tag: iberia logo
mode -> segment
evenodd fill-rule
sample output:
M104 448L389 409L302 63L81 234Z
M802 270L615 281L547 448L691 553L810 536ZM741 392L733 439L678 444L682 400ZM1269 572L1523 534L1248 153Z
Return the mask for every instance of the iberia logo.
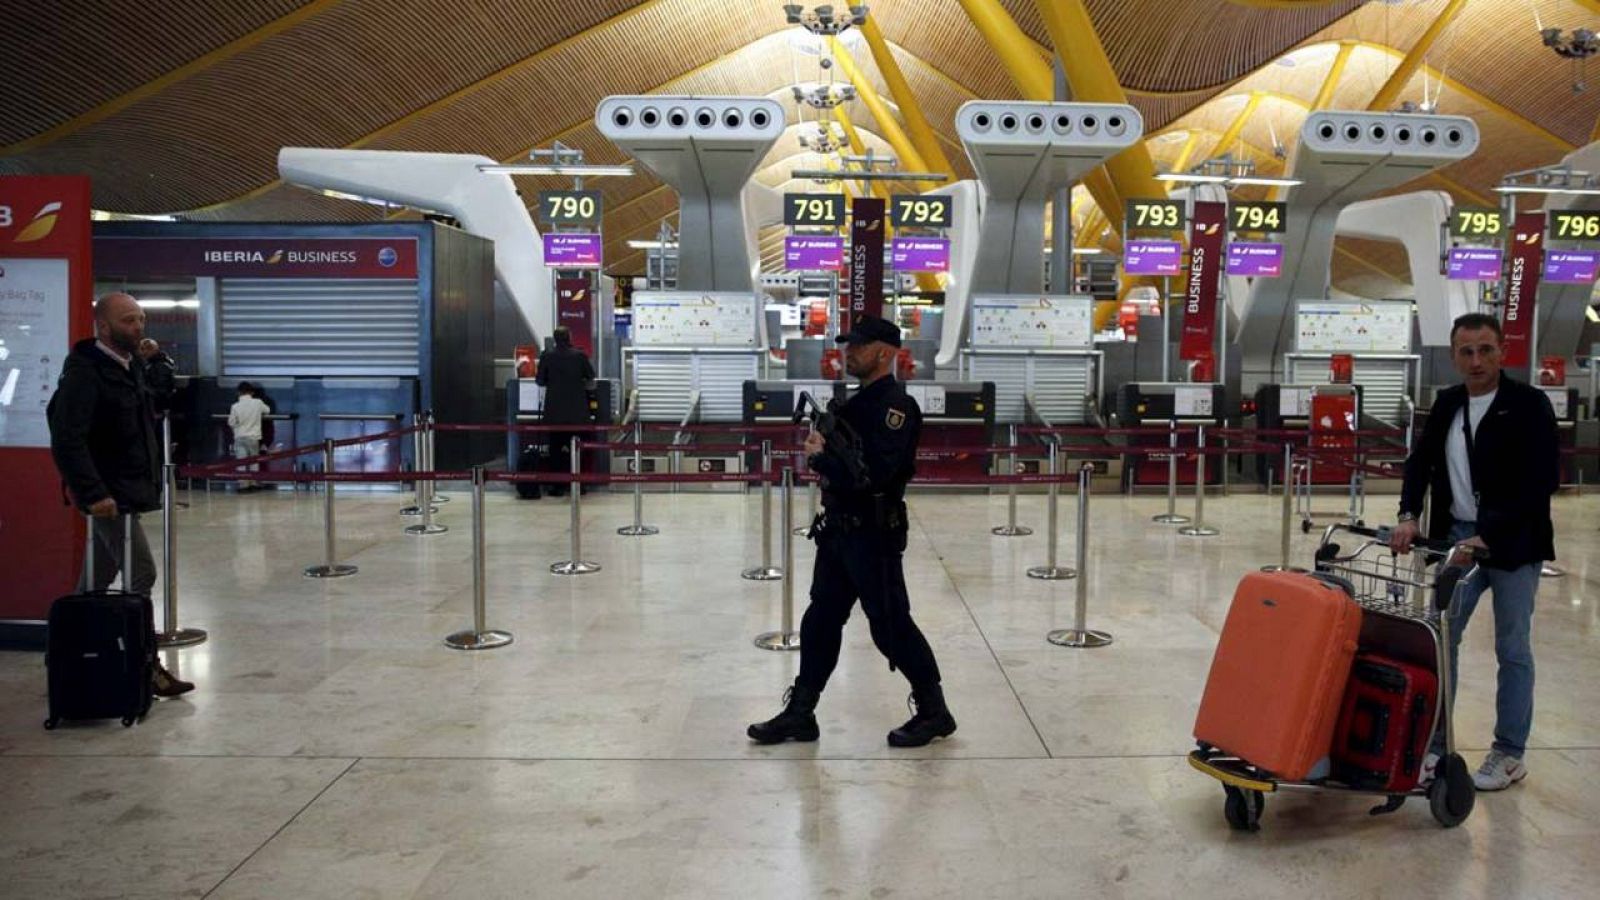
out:
M54 229L63 206L60 201L45 204L34 217L13 239L14 243L29 243L41 240L49 236Z
M1204 227L1202 234L1209 236L1218 234L1221 228L1221 223L1213 223Z
M273 253L271 257L266 260L267 264L275 265L281 262L284 257L284 251L280 249Z
M1521 243L1528 245L1533 245L1538 243L1542 237L1544 233L1536 231L1530 233L1517 235L1517 240Z

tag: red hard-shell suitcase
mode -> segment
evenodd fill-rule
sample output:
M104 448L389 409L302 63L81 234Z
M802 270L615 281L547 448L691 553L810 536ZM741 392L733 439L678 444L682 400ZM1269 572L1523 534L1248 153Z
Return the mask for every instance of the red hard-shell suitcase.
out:
M1233 755L1284 780L1295 781L1326 774L1326 761L1360 631L1362 612L1346 589L1311 573L1253 572L1240 581L1215 652L1195 727L1196 740Z
M1334 777L1357 788L1404 793L1415 788L1432 732L1438 694L1437 674L1427 668L1362 651L1353 664L1331 750Z

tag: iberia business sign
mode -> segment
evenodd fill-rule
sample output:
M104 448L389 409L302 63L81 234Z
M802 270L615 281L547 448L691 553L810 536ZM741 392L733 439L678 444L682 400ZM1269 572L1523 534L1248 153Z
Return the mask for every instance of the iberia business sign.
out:
M131 277L366 278L415 279L418 275L418 241L412 237L352 238L234 238L167 236L101 236L94 238L94 258L97 277Z

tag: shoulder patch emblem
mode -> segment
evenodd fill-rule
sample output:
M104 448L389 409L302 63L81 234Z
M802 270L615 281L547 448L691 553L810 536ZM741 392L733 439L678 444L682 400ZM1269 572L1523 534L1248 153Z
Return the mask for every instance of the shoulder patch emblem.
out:
M886 413L885 424L892 430L899 430L905 424L906 416L902 411L891 408Z

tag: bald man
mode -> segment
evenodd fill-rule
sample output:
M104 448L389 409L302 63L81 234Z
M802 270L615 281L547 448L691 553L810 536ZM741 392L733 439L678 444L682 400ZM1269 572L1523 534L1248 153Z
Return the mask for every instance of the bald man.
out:
M77 342L68 356L48 410L54 460L75 505L93 517L95 564L93 574L80 580L79 591L105 589L120 570L125 572L124 587L149 597L156 579L154 560L138 515L161 508L160 465L162 457L143 365L135 358L144 335L145 315L135 298L122 292L102 296L95 305L95 337ZM153 683L158 696L176 696L194 688L157 665ZM124 569L123 514L132 513L133 559Z

